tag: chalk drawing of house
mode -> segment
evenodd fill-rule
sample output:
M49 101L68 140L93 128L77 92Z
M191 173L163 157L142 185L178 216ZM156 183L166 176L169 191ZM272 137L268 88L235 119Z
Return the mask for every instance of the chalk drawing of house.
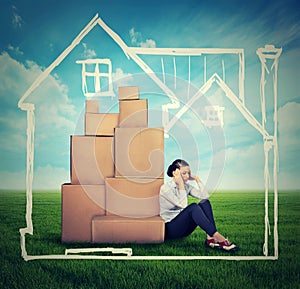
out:
M263 251L264 256L232 257L234 259L278 259L278 238L277 219L278 213L277 170L278 149L277 140L277 81L278 61L282 50L270 45L258 49L257 54L261 62L261 102L262 122L260 123L247 108L244 101L244 81L245 77L244 62L244 50L239 48L155 48L128 47L120 36L115 32L96 14L95 16L51 65L44 70L19 100L18 107L27 112L27 154L26 187L27 204L26 211L26 228L20 229L22 255L24 259L29 260L40 258L55 258L60 259L70 257L67 255L29 256L26 251L25 234L33 234L32 211L32 191L34 160L34 111L35 107L33 103L26 102L26 100L47 77L68 55L95 26L99 25L121 49L127 58L133 61L167 96L168 100L162 107L162 122L166 135L176 123L192 106L195 101L207 93L213 84L217 85L247 121L252 126L262 135L264 144L265 166L265 241ZM221 76L216 72L206 80L206 73L204 69L204 83L196 93L182 106L177 96L164 79L164 73L162 78L143 60L141 56L174 56L174 74L176 78L176 64L175 57L180 56L186 56L190 60L191 56L208 55L224 55L232 54L237 56L239 60L238 85L238 92L234 92L227 84L225 80L225 73ZM114 94L111 85L111 65L110 60L85 60L77 62L82 65L82 89L85 97L98 96L110 96ZM269 210L268 203L269 182L271 177L269 173L269 153L272 149L273 153L274 215L274 256L268 256L268 246L269 224L268 214ZM273 134L269 133L265 126L266 121L265 92L265 73L273 74L274 88L273 94L274 98L274 113ZM203 123L209 126L223 126L223 108L219 106L207 107L207 118ZM88 77L93 77L95 81L92 91L87 81ZM84 67L90 62L95 67L92 72L88 72ZM171 109L176 109L176 115L171 118L169 113ZM267 59L274 63L269 70L266 64ZM162 71L164 70L163 58L161 58ZM107 85L100 85L103 78ZM105 72L101 71L101 65L105 66ZM209 259L209 257L202 256L198 259ZM187 76L190 78L190 71ZM142 259L147 259L144 255Z

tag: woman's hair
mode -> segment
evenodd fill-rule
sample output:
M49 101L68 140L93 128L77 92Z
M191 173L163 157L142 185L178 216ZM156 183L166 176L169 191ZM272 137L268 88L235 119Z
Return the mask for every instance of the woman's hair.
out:
M173 177L173 173L176 169L180 169L181 166L189 166L189 164L184 160L180 159L176 159L171 165L170 164L167 171L167 175L170 177Z

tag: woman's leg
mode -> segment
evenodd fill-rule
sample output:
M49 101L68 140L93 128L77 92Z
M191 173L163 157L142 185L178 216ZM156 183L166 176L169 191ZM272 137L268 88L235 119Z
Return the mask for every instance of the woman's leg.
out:
M214 235L211 235L207 234L207 238L210 239L213 237L214 241L212 242L210 246L214 248L218 248L218 247L226 251L233 251L238 249L238 247L234 244L227 240L226 239L225 237L218 232L215 232ZM215 225L211 204L210 204L209 200L202 200L199 204L199 205L203 210L207 217L210 221L212 223ZM215 242L218 242L218 245L216 246Z
M206 199L202 199L204 200L201 200L199 204L198 204L202 209L207 217L214 226L216 227L213 214L212 207L210 201Z
M208 235L212 236L217 231L214 222L211 222L200 205L193 203L187 207L177 216L171 221L165 224L166 232L166 239L169 239L185 237L192 233L196 228L198 226L202 228Z
M210 201L206 199L202 199L204 200L201 200L199 204L198 204L203 210L210 221L212 223L216 226L215 223L213 215L213 213ZM213 236L211 236L207 234L207 239L213 239Z

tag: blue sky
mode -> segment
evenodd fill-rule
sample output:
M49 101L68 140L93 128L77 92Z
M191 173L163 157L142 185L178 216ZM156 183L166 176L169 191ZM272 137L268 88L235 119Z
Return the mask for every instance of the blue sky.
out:
M261 64L255 52L269 43L283 49L279 62L278 76L279 184L279 189L300 189L299 177L300 129L299 121L300 105L299 83L300 43L300 12L296 1L254 1L242 3L238 1L171 1L154 1L149 2L133 1L81 1L1 1L0 24L0 134L0 168L1 188L25 188L26 150L26 113L18 108L18 101L40 73L52 63L94 16L97 12L105 23L119 35L128 46L149 47L194 48L243 48L245 52L245 101L247 108L261 122L260 93L260 82ZM96 26L27 100L35 104L35 162L34 187L48 189L59 188L62 182L69 182L69 135L82 134L84 102L85 98L81 90L81 67L75 60L91 58L110 58L113 65L114 88L120 85L140 85L141 98L148 98L150 111L149 120L152 126L161 126L161 105L169 100L132 60L128 60L122 51L100 27ZM263 144L261 135L251 127L218 87L213 87L205 97L207 103L224 106L224 128L217 133L213 133L199 122L199 112L203 103L198 101L170 131L170 138L165 140L165 161L166 165L175 158L182 157L190 161L194 171L205 181L213 177L216 189L263 189ZM220 72L224 60L226 72L226 80L235 92L237 85L237 61L235 55L221 58L207 57L207 73ZM176 92L182 104L188 102L188 58L176 58L177 78ZM198 90L203 80L203 57L191 57L190 76L190 94ZM170 86L174 87L174 73L173 58L164 57L165 71ZM100 100L101 110L105 111L109 108L118 111L117 99L106 98ZM161 57L144 57L145 61L161 76ZM212 166L214 156L225 151L225 161ZM267 110L272 113L272 102L267 100ZM273 120L271 113L267 121Z

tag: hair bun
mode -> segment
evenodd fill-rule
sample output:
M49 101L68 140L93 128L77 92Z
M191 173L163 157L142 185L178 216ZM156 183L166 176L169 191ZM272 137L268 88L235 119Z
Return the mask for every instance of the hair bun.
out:
M180 169L180 166L189 166L189 164L184 160L180 159L176 159L171 165L170 164L167 171L167 175L170 177L173 177L173 173L176 169Z
M173 173L176 169L176 166L174 164L170 164L172 165L169 165L167 172L167 174L169 177L173 177Z

